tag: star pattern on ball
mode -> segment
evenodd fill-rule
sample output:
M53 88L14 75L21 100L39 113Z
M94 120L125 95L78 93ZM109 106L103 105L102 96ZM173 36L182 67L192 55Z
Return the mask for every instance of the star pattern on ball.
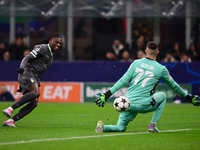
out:
M123 107L122 109L121 107L121 111L126 111L127 108Z
M120 103L115 103L115 106L118 107L118 104Z
M126 103L126 99L124 99L120 100L123 102L124 105Z

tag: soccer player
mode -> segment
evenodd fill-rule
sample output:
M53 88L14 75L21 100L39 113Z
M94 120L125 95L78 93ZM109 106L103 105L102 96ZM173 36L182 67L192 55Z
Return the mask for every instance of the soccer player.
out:
M98 121L96 129L96 133L107 132L121 132L125 131L127 127L129 122L133 120L137 115L139 113L143 113L154 112L153 117L149 126L148 129L149 132L160 132L156 126L159 119L165 106L167 97L165 93L161 92L156 92L155 94L155 89L157 85L161 79L174 91L185 98L190 101L193 105L198 106L200 105L200 97L192 95L185 92L173 79L170 75L166 67L160 64L155 60L159 52L157 43L152 41L148 43L145 51L146 55L146 58L138 59L133 62L130 66L126 73L105 93L97 93L100 97L94 101L99 107L103 107L108 98L117 91L124 86L130 81L130 85L127 91L126 96L130 102L130 108L126 112L120 113L118 121L116 125L103 125L103 121Z
M57 34L53 34L51 37L43 41L39 44L35 46L33 50L21 61L20 68L16 69L19 74L18 79L19 84L20 82L20 88L19 86L18 92L23 92L23 96L12 105L6 109L2 111L9 119L3 123L3 126L13 127L17 127L14 124L14 123L30 113L36 107L38 103L38 99L40 95L39 89L40 85L40 80L42 75L46 70L46 69L50 67L53 61L53 53L57 51L61 48L62 44L62 40L60 36ZM27 103L20 111L11 118L11 113L16 109L23 105L23 104Z

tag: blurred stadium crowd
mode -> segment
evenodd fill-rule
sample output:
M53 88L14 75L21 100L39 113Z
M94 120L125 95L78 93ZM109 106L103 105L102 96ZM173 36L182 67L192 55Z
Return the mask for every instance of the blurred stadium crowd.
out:
M185 35L185 18L173 18L169 19L165 18L160 18L159 29L155 29L153 19L136 18L132 23L132 34L131 32L132 41L131 45L126 42L126 24L124 18L113 18L109 20L104 18L74 18L73 31L73 61L89 61L93 60L114 61L130 62L140 58L145 57L145 49L146 43L155 39L154 30L158 30L160 33L159 53L157 60L161 62L191 62L200 61L200 56L199 29L200 19L196 18L191 29L190 45L186 46ZM63 27L64 31L61 32L58 26L58 18L50 18L46 26L44 20L40 21L40 19L34 19L29 25L29 36L30 38L29 43L26 43L27 39L27 35L25 33L23 23L16 24L16 39L9 42L9 28L8 24L0 22L0 60L7 61L20 60L30 52L37 43L48 37L52 34L57 32L58 33L66 31L66 27ZM66 36L64 32L63 45L63 49L54 54L54 60L62 60L67 61L68 55Z
M0 59L4 61L17 60L22 60L30 51L26 43L23 39L23 37L17 37L15 41L13 41L13 43L9 45L3 41L0 41Z
M160 54L158 55L157 60L163 62L194 62L200 60L200 21L199 12L200 0L165 0L163 1L157 0L74 0L65 1L59 0L47 0L43 1L35 0L26 1L16 0L0 0L0 59L5 61L20 60L30 52L37 43L55 33L60 34L63 39L63 49L54 54L54 60L75 61L88 61L92 60L117 61L134 61L134 59L145 57L145 46L147 42L154 40L159 43Z
M100 60L110 61L114 61L131 62L135 60L133 59L137 59L145 57L145 47L147 42L151 40L151 37L148 41L143 38L137 38L137 39L133 44L132 49L131 47L130 49L128 44L124 44L118 39L113 39L113 43L107 50L104 55L106 56L101 58ZM175 42L170 45L171 46L167 46L160 44L159 47L160 53L158 56L158 61L164 62L168 62L172 63L177 61L180 62L191 62L200 61L200 45L198 44L191 43L189 47L188 48L183 46L179 43ZM4 41L0 41L0 60L3 61L22 60L31 50L27 45L22 36L19 36L10 44L5 43ZM91 47L88 47L82 51L84 51L83 57L84 56L81 60L92 60L92 56ZM57 58L59 61L59 56Z
M179 62L191 62L200 61L200 48L199 44L197 44L191 43L189 47L190 48L182 47L178 42L174 42L172 46L167 49L163 48L164 46L160 44L159 47L159 49L161 53L161 58L158 54L158 60L162 62L166 62L171 63L178 61ZM142 38L138 38L134 46L133 45L133 49L129 49L128 47L122 45L118 39L114 40L112 47L112 49L106 53L106 60L119 60L124 62L125 61L132 61L135 59L139 59L145 57L145 48L146 43ZM162 58L163 52L164 54L164 58Z

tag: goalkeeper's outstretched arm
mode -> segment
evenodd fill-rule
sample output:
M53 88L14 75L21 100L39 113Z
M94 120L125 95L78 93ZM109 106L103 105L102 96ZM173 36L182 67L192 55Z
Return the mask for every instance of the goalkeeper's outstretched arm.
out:
M99 97L94 101L96 104L97 105L100 107L100 106L103 107L104 107L105 104L108 98L117 91L123 87L130 81L134 71L133 70L134 61L130 66L129 68L123 76L114 84L112 88L105 93L97 93L97 94Z
M170 75L166 67L165 68L163 71L162 77L161 79L174 91L180 95L188 100L195 106L199 106L200 104L200 98L199 96L190 94L184 91L174 80Z

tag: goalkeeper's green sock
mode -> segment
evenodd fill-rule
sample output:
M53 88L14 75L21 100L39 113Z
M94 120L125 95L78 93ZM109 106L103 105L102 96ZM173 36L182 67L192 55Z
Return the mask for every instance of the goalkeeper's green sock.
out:
M157 108L154 112L153 117L151 121L152 122L153 122L157 123L161 116L166 103L166 95L164 93L160 92L158 93L159 95L158 96L159 98L162 94L162 100L161 98L156 100L157 103L159 100L161 101L160 104L158 102L158 107Z
M122 132L126 130L127 126L125 126L117 124L118 125L104 125L104 131L102 132Z
M151 121L152 122L153 122L157 123L161 116L166 103L166 101L163 101L159 106L154 112L153 117Z

